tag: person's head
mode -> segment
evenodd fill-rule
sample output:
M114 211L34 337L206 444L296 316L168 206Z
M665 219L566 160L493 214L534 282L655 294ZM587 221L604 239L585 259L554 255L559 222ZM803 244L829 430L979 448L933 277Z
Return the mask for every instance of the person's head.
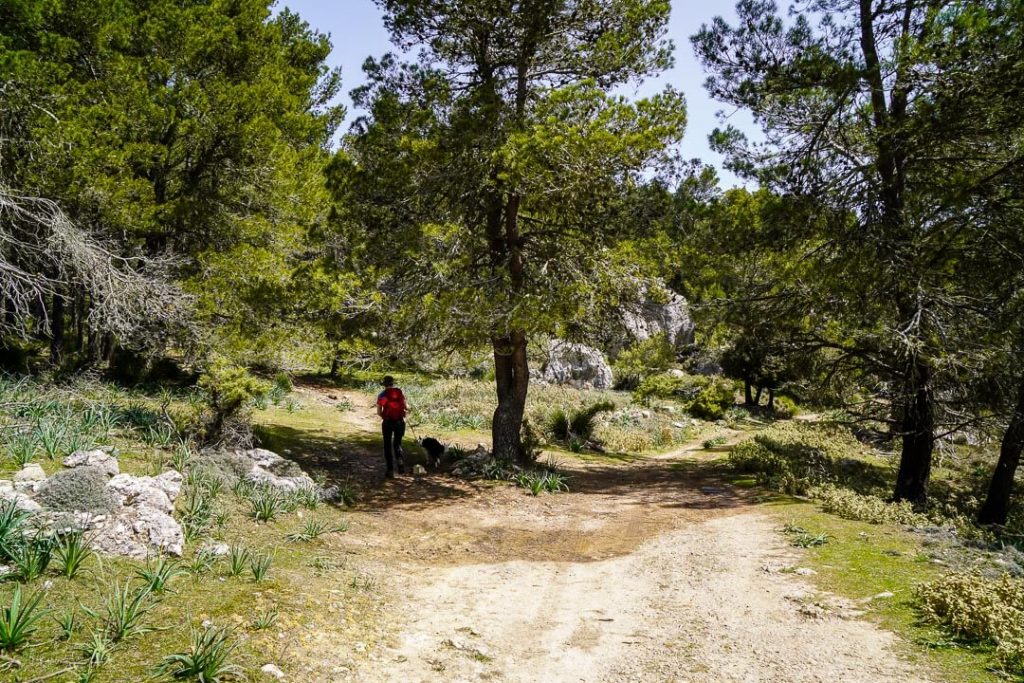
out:
M383 378L382 383L385 388L394 387L395 381L394 377L388 375Z

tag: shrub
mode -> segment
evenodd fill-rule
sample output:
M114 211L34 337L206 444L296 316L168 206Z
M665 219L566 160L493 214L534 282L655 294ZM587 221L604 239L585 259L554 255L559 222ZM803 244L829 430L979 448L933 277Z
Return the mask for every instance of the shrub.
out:
M779 419L791 419L799 413L799 409L795 401L785 396L776 396L773 403L774 411L774 416Z
M861 452L861 447L848 430L840 426L793 423L781 423L736 445L729 454L730 465L738 472L755 474L759 484L791 494L806 494L812 487L825 484L848 486L865 493L888 489L884 473L878 468L857 457Z
M926 614L935 621L948 627L956 636L970 641L995 643L997 655L1008 670L1018 674L1024 673L1024 581L1005 575L994 581L976 573L955 573L917 587L917 596Z
M699 418L712 421L722 419L725 415L727 409L733 406L735 402L734 388L731 382L715 379L707 383L690 403L687 409L691 414Z
M723 435L720 435L706 439L702 444L704 449L708 450L719 447L727 443L728 439Z
M269 387L267 383L252 376L246 369L229 363L221 358L210 363L205 372L200 376L198 384L209 396L209 405L213 412L213 419L210 425L211 436L215 437L220 436L227 422L238 414L244 406L249 405L256 396L267 393Z
M96 468L88 466L59 471L47 479L36 496L37 502L52 510L71 512L80 511L96 514L107 514L117 509L119 501L116 495L107 488L108 479L107 474Z
M928 524L928 518L916 512L908 501L902 501L898 503L889 502L876 496L860 494L854 491L829 485L809 489L808 494L819 501L824 511L846 519L864 521L875 524L895 524L921 526Z
M652 398L669 398L681 394L687 383L684 378L674 376L666 374L657 374L644 378L633 392L634 399L639 403L648 404Z
M618 388L631 389L636 387L644 379L654 374L663 373L672 366L676 358L675 350L668 341L666 335L662 333L635 344L620 353L613 364L613 372Z
M548 470L528 470L515 475L514 480L519 486L529 491L532 495L536 496L543 492L555 493L569 490L567 477L560 473Z

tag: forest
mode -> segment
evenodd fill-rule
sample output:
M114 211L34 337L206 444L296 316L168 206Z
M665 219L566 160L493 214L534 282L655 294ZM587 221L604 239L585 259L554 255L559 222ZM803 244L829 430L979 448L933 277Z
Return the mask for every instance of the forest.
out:
M992 681L1024 678L1024 502L1017 478L1024 438L1024 1L1004 0L813 0L786 7L764 0L711 10L690 36L669 30L682 0L355 0L378 11L393 48L358 65L332 66L333 35L272 0L0 0L0 679L16 681L259 680L612 680L791 681ZM405 390L409 475L386 481L374 400L387 373ZM695 588L687 568L644 582L635 567L565 585L554 567L620 561L679 566L686 548L733 578ZM719 128L693 131L687 115L693 81L723 110ZM629 609L585 624L599 651L578 644L583 615L647 601L660 605L657 630ZM720 622L692 622L702 592L721 597L705 609L755 610L727 636ZM553 648L543 656L525 647L540 619L513 610L534 600L554 625L534 634ZM724 165L683 156L682 140L704 135ZM702 69L688 84L664 79L686 51ZM795 639L831 643L819 663L810 642L777 659L764 653ZM627 655L615 619L656 643ZM772 597L750 609L735 592L742 585ZM390 575L416 586L404 613ZM424 436L441 440L440 466L422 450ZM746 571L727 544L750 544ZM464 605L426 618L433 600ZM751 118L758 135L732 123L735 112ZM513 572L505 585L478 567ZM689 599L665 591L665 585L690 586ZM543 600L524 586L553 586Z

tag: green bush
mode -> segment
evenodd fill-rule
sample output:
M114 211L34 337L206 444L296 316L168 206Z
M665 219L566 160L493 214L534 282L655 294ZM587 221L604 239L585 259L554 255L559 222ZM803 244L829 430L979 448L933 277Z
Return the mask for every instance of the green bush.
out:
M957 637L970 641L995 644L997 656L1008 670L1018 675L1024 673L1024 581L1005 575L995 581L976 573L955 573L918 587L917 596L926 614L933 620L949 628Z
M916 513L910 503L906 501L895 503L884 500L878 496L860 494L850 490L830 485L810 488L807 494L819 501L824 511L846 519L864 521L875 524L893 524L917 526L927 525L929 521L926 516Z
M658 374L645 377L633 392L634 400L639 403L648 404L652 398L668 398L679 395L687 386L685 378L664 374Z
M73 469L62 470L47 479L40 489L36 497L37 501L45 507L52 510L69 512L80 511L96 514L106 514L116 510L119 504L116 494L107 488L108 478L106 474L98 469L90 467L81 467Z
M616 380L616 388L631 389L636 387L647 377L665 372L675 363L676 357L675 350L668 341L665 334L660 334L648 339L637 343L620 353L613 364L613 374Z
M694 416L703 419L712 421L722 419L728 409L734 405L735 401L734 389L732 383L724 380L712 380L701 390L689 405L687 409Z
M833 484L850 487L862 493L873 493L888 490L888 483L883 470L860 458L863 449L848 430L840 426L792 422L778 424L735 446L729 454L730 465L738 472L754 474L760 484L791 494L806 494L812 487L828 484Z
M210 407L213 411L213 420L210 426L213 436L219 435L227 421L234 417L246 406L251 404L256 397L267 393L270 388L268 383L253 376L245 369L221 359L217 359L210 363L199 379L198 386L208 394Z
M799 413L799 409L795 401L785 396L776 396L774 400L774 416L779 419L791 419Z

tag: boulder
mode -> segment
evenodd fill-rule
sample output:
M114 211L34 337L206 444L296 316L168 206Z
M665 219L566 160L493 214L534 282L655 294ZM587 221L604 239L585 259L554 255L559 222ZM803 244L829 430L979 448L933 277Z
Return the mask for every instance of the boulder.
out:
M72 468L85 466L97 468L112 477L120 473L118 459L103 450L96 449L87 451L77 451L64 459L63 463L65 467Z
M271 451L264 449L251 449L236 452L235 456L241 456L247 459L250 464L250 471L243 476L246 480L256 485L272 487L284 492L293 492L301 489L315 487L314 481L293 462Z
M622 317L622 323L630 337L635 341L645 341L662 333L676 351L683 351L693 345L695 327L689 311L689 305L685 298L669 289L654 295L649 289L643 302L638 306L624 310Z
M547 357L540 374L544 380L557 384L569 385L580 388L610 389L613 384L612 370L603 354L597 349L581 344L552 339L547 352Z
M36 502L24 492L15 490L13 485L11 482L4 480L0 484L11 484L10 487L0 486L0 501L8 502L13 501L17 509L31 513L37 513L42 511L42 506Z
M136 507L125 507L116 515L99 526L94 537L94 544L97 549L103 552L144 560L155 549L176 556L182 555L184 543L184 535L180 524L169 514L147 505L140 505Z
M46 478L46 474L42 467L35 463L28 463L23 466L21 470L14 474L13 479L13 486L15 490L22 491L30 490L34 491Z
M154 478L146 476L140 477L124 474L119 474L110 481L108 487L120 496L121 505L131 507L149 507L170 515L173 511L174 505L172 500L163 489L158 486Z

